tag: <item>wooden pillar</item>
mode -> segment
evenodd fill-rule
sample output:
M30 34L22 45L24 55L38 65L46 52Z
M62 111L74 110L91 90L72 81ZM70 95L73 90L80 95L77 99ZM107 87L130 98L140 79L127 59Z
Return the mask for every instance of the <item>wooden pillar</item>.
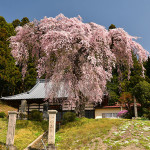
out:
M135 118L139 117L138 116L137 107L136 101L136 98L134 96L134 108Z
M55 110L48 110L49 118L49 122L48 137L48 150L55 150L56 149L55 146L55 139L56 125L56 115L57 111Z
M7 133L6 144L8 146L10 150L12 150L16 149L14 146L14 140L15 132L16 120L17 112L15 111L8 111L9 115L8 129Z
M121 110L120 111L124 110L122 108L122 104L120 108Z
M28 102L28 121L29 119L29 110L30 104Z
M40 102L39 104L39 112L40 110Z

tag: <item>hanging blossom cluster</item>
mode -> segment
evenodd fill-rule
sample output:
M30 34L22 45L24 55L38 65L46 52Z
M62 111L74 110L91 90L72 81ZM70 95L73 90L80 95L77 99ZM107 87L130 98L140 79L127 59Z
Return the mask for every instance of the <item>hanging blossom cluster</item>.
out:
M102 26L95 23L83 23L80 16L73 18L68 18L61 14L53 18L45 18L39 21L34 21L22 27L16 27L16 35L10 38L12 53L16 60L20 64L24 64L24 69L29 55L29 50L31 50L33 56L36 56L37 60L37 67L38 75L41 76L46 73L46 79L51 79L52 83L53 83L52 88L48 93L49 98L51 99L56 96L57 91L64 81L66 84L63 85L63 89L68 91L68 95L69 99L76 101L80 100L81 95L78 93L82 93L82 96L87 97L89 101L93 101L97 102L102 100L102 96L105 89L106 84L107 80L110 80L112 76L112 69L116 62L122 64L126 62L129 67L132 67L133 62L132 59L132 51L139 57L140 62L144 61L147 57L147 51L142 48L142 46L134 41L132 40L136 38L131 36L122 29L118 28L118 29L107 30Z
M139 61L141 64L143 69L143 73L142 74L144 78L144 68L142 62L147 60L147 57L149 54L140 44L134 41L135 40L138 38L130 35L121 28L118 28L116 29L109 30L109 35L112 40L111 41L111 50L114 54L116 58L116 63L118 68L118 73L121 73L121 71L119 66L126 66L126 67L128 70L128 80L130 77L130 68L134 67L133 66L132 53L136 54L137 58L138 56Z
M109 30L109 35L111 38L112 39L111 42L112 49L111 50L115 55L117 59L117 63L125 65L124 64L125 60L127 62L125 63L131 67L132 67L133 63L132 58L132 52L138 56L139 60L141 63L146 60L147 60L147 57L149 54L140 44L134 41L134 39L137 39L137 37L134 37L130 35L121 28L119 28L115 29Z

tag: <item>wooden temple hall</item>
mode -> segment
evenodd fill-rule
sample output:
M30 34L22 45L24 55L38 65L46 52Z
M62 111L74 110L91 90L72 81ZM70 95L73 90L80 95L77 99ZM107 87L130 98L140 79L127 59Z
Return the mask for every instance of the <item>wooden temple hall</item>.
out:
M6 97L2 97L1 100L6 102L7 104L12 106L18 109L18 112L26 112L29 116L29 113L33 110L38 110L41 112L43 112L43 117L47 117L47 111L53 109L57 110L58 111L57 116L57 122L61 121L62 118L64 113L68 111L73 111L75 110L75 106L72 106L67 100L67 94L64 92L62 92L61 87L59 90L56 98L57 100L56 102L50 103L50 102L45 100L46 96L46 92L45 81L44 79L39 79L36 84L30 91L23 93L11 96ZM95 112L93 104L90 104L86 105L85 113L85 117L90 118L95 118Z

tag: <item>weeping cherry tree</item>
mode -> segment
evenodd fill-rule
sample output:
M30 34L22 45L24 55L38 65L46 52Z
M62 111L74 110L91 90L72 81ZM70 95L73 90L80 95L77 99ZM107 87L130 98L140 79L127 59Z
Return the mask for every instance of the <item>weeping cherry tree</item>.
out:
M16 60L18 64L22 65L22 72L24 76L26 69L26 65L29 55L29 51L32 51L32 57L36 56L37 60L36 64L37 66L38 76L40 77L45 74L46 75L46 79L50 79L50 82L52 82L52 87L47 93L48 99L52 102L58 90L62 83L64 83L63 91L67 91L68 100L76 106L76 112L80 118L81 117L84 116L85 104L89 102L96 103L102 101L103 91L104 93L107 81L111 79L112 75L112 69L117 63L118 67L118 73L120 65L126 65L129 71L133 66L132 55L132 51L136 54L139 59L141 63L147 59L148 52L142 48L142 46L134 41L135 37L131 36L121 28L112 29L108 31L102 26L92 22L90 23L83 23L80 16L73 18L68 18L61 14L53 18L45 18L39 21L35 20L21 27L20 26L16 28L16 35L10 38L11 43L10 46L12 49L12 54Z

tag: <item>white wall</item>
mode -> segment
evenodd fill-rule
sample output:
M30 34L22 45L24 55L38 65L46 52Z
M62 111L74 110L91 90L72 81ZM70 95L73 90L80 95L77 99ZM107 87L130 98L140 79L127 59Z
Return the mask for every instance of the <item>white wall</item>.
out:
M121 111L121 108L98 108L100 109L95 109L95 119L103 118L102 117L102 113L117 113Z

